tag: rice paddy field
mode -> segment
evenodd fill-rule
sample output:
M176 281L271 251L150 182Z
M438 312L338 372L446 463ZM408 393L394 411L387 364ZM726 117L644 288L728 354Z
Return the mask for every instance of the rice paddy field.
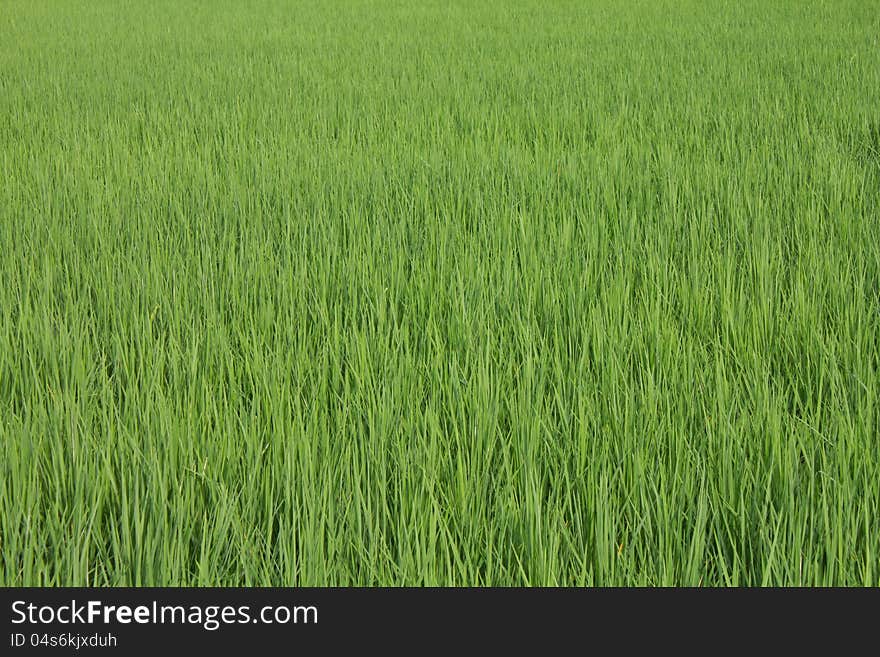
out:
M794 1L426 0L0 1L0 585L694 585L880 585L880 4L874 0Z

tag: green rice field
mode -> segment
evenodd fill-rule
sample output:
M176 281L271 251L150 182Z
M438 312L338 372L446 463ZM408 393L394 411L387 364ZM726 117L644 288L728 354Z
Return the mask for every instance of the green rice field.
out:
M880 586L880 3L876 0L253 0L0 0L0 585L460 586L751 586Z

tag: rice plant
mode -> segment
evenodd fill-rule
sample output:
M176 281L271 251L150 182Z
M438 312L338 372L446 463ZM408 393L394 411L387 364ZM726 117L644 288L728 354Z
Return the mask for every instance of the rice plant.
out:
M880 585L880 6L875 0L643 0L253 0L0 0L0 585L694 585Z

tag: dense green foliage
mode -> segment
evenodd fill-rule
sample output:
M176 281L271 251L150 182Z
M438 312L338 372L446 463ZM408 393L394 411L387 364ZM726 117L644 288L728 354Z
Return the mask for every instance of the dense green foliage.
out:
M879 584L880 570L880 4L871 0L780 2L556 0L158 2L0 0L0 583L36 585L613 584Z

